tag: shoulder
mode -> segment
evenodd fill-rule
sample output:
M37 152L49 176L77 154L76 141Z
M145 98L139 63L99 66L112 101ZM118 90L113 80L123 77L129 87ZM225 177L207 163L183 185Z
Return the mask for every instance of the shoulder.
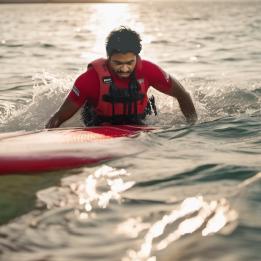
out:
M97 102L99 95L99 88L100 84L99 82L99 78L96 72L93 68L88 68L87 71L78 76L79 77L75 80L73 88L69 96L73 100L80 106L87 100L94 104Z
M143 59L145 60L141 60L142 74L147 80L149 85L160 91L164 93L168 93L171 86L170 75L163 70L160 66L150 61Z
M152 69L155 68L153 69L160 67L154 63L150 61L145 59L141 59L141 63L142 69L146 69L144 70L148 69Z
M169 79L169 75L158 65L155 63L145 59L142 59L141 62L141 66L143 74L149 78L153 79L154 81L158 79L159 80L164 79L168 80Z
M88 68L85 72L78 76L77 81L78 79L82 80L86 80L85 79L89 80L89 78L93 78L98 77L98 74L97 73L93 67L88 67Z
M162 68L158 65L155 63L145 59L142 59L141 62L141 68L142 72L146 75L150 75L154 74L155 75L164 74L164 72Z
M75 85L78 86L86 85L88 83L100 82L99 81L98 75L94 68L90 67L89 67L86 72L85 72L78 76L75 82Z

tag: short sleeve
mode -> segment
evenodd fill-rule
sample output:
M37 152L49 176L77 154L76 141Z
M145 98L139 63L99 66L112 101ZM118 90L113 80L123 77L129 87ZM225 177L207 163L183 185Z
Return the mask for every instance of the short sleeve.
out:
M87 101L95 105L97 104L99 96L99 79L97 74L93 68L90 68L84 73L79 76L75 81L73 87L70 92L68 96L71 101L72 101L80 107L81 106Z
M157 65L149 61L145 60L143 60L142 67L143 72L146 77L148 80L149 85L160 91L164 93L168 93L170 89L171 86L171 82L170 75L167 73Z

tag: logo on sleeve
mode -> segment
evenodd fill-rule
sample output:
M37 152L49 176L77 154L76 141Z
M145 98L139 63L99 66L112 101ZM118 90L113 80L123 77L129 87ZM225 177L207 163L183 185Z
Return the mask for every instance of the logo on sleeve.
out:
M80 92L76 86L73 86L73 89L72 89L75 94L75 95L79 97L80 96Z

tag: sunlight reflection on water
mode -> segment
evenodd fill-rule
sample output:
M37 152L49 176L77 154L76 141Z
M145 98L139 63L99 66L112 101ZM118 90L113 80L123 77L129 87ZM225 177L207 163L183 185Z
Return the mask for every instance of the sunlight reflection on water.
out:
M202 229L202 237L216 233L229 224L236 221L238 217L237 212L230 207L229 203L225 198L217 201L206 202L202 196L194 197L185 199L178 208L174 210L169 214L164 216L158 221L150 226L150 227L144 238L144 240L139 251L129 250L127 257L123 258L123 261L146 260L156 260L157 257L151 256L154 249L158 251L166 248L173 242L188 234L192 234L198 230ZM175 230L168 235L164 235L166 228L179 220L186 219L180 223ZM153 241L163 236L164 238L154 246ZM195 215L192 218L191 215Z
M132 187L136 183L132 181L124 182L121 177L130 175L126 170L122 169L115 169L105 165L96 170L95 172L87 177L83 181L79 180L70 184L70 188L72 192L78 199L80 213L79 217L83 219L88 217L88 213L97 208L107 208L110 201L113 200L120 201L121 199L120 193Z
M111 4L93 5L90 12L91 16L86 23L85 27L92 32L95 37L95 41L91 49L86 53L82 53L81 57L85 57L90 60L97 58L97 53L101 55L102 53L104 56L104 43L106 42L106 38L109 32L120 26L132 27L140 33L144 33L144 26L142 22L138 22L138 17L136 21L135 9L131 6L127 4L121 3L123 4Z

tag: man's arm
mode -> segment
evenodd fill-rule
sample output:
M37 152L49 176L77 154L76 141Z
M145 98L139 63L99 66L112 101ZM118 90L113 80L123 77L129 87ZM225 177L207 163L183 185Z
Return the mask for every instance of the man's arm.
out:
M149 81L149 85L161 92L176 98L178 100L181 110L185 117L188 122L194 124L197 120L197 114L191 98L188 92L184 88L176 79L165 72L157 65L151 62L146 60L142 60L142 68L145 74Z
M167 94L168 94L173 97L175 97L178 101L180 108L186 119L188 123L194 124L197 120L197 114L193 103L191 98L189 94L181 84L179 81L174 78L170 76L171 86Z
M62 123L70 118L78 111L79 107L79 106L69 99L68 95L64 102L55 114L53 115L52 116L45 126L47 128L55 128L59 127Z

